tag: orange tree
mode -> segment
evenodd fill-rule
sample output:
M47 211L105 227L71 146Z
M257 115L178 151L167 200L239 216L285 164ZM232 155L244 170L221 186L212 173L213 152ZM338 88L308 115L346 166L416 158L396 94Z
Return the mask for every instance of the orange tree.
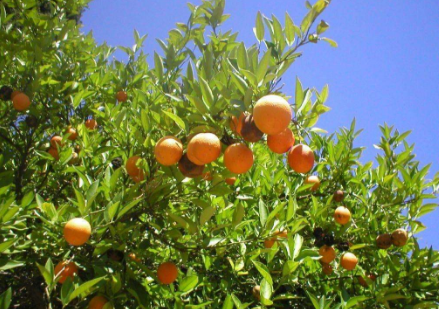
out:
M325 41L336 47L336 42L322 36L329 26L318 18L330 1L307 2L308 13L297 26L287 14L282 20L257 14L255 30L256 42L250 47L239 41L236 33L222 31L220 26L229 16L224 14L225 0L205 1L199 6L189 4L190 16L186 23L178 23L166 40L157 40L162 50L152 55L151 68L141 48L146 37L134 32L135 44L132 48L118 47L129 56L127 63L109 59L116 48L96 44L92 36L80 33L80 14L87 0L3 0L0 4L1 95L0 116L0 308L9 308L316 308L438 308L438 251L420 248L414 235L426 228L418 219L438 206L427 200L436 198L439 176L427 181L428 169L414 160L413 147L406 142L407 134L386 125L381 127L382 134L375 166L361 161L362 148L353 147L359 132L353 124L330 135L315 126L319 116L327 111L328 89L305 88L297 78L294 89L280 85L281 77L300 54L300 46Z

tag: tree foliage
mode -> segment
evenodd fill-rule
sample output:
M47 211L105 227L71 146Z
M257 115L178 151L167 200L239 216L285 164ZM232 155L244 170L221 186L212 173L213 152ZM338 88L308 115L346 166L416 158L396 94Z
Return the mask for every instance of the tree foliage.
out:
M330 26L319 17L331 1L319 0L313 5L307 2L308 12L299 25L287 14L283 20L258 13L254 29L256 43L247 47L237 35L220 27L227 18L224 0L203 1L198 7L189 3L190 17L186 23L177 23L166 40L158 40L161 50L148 57L141 49L146 37L134 31L135 46L115 48L97 44L92 36L81 33L80 14L89 1L55 0L4 1L0 2L0 79L2 102L0 106L0 308L84 308L93 296L102 295L117 308L373 308L438 308L438 251L420 248L415 235L425 229L419 218L435 209L439 178L428 179L429 166L421 166L406 139L409 134L383 124L376 163L361 161L362 148L354 145L359 132L354 123L331 134L315 126L320 116L327 112L328 85L321 90L304 87L298 79L284 90L281 81L283 74L301 55L299 48L306 44L327 41L332 47L338 44L322 35ZM316 191L304 181L308 175L293 172L288 166L286 157L269 151L265 138L255 143L248 143L256 160L249 172L238 176L231 174L224 166L222 157L204 167L211 177L186 178L175 165L168 167L160 165L154 157L154 147L160 138L170 135L178 137L185 145L194 134L211 131L221 139L223 149L242 138L229 127L230 118L252 110L256 101L267 94L277 94L290 100L294 112L290 127L299 143L308 145L314 152L316 164L309 174L318 176L322 183ZM82 246L70 246L63 237L63 228L68 219L85 218L93 228L90 240ZM375 237L397 229L409 231L409 242L403 247L377 248ZM157 266L168 261L174 262L179 271L177 280L169 286L157 282ZM318 249L324 245L334 246L337 256L330 276L323 273ZM60 285L55 266L61 261L74 262L80 271ZM12 90L20 90L31 99L28 111L16 111L9 99ZM125 162L135 154L142 159L136 164L143 170L144 179L133 179L126 173ZM339 264L344 251L354 253L360 261L353 271L346 271ZM343 204L350 210L352 217L347 225L337 224L333 217L335 209ZM110 60L116 49L126 53L129 61ZM264 247L264 241L274 239L278 231L287 231L286 238L278 235L271 248ZM71 140L66 131L69 126L78 132L77 140ZM129 97L125 103L116 99L118 91L125 91ZM334 194L338 189L344 192L344 202L336 202ZM91 130L85 125L90 118L97 122L97 128ZM63 137L59 144L49 146L54 135ZM232 186L225 181L229 176L238 178Z

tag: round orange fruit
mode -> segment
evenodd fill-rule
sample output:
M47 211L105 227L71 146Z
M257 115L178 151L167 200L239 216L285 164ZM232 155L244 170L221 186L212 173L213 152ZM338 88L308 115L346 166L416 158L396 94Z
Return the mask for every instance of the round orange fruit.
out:
M269 239L265 239L264 242L264 247L267 248L272 248L276 241L276 238L267 238Z
M137 177L141 178L143 174L144 174L142 169L137 166L137 161L142 159L139 157L141 156L131 156L126 162L126 168L128 175L130 175L132 177Z
M127 93L124 91L118 91L116 94L116 98L119 102L123 102L127 101L128 97Z
M160 283L165 284L170 284L174 282L177 279L178 275L178 270L176 266L173 262L166 262L161 264L158 268L157 272L157 276Z
M333 267L328 263L321 262L322 266L322 272L326 275L331 275L333 271Z
M343 201L344 197L344 192L341 190L336 190L338 191L334 192L333 198L336 202L340 202Z
M108 302L108 300L103 296L94 296L90 301L88 307L88 309L102 309Z
M57 149L52 147L48 150L48 152L55 160L59 160L59 153Z
M226 178L225 181L228 185L232 186L234 185L236 181L236 177L228 177L230 178Z
M90 130L94 130L98 125L97 121L93 119L89 119L87 120L86 120L85 124L86 128Z
M319 249L319 253L321 257L320 260L321 262L329 264L330 263L336 258L336 253L333 247L324 245Z
M344 269L349 270L353 270L356 266L358 262L358 261L357 257L354 254L347 252L342 255L340 260L340 264Z
M17 93L19 94L13 95L13 98L11 94L14 109L21 112L28 110L31 104L31 102L29 98L26 94L22 93Z
M350 210L343 206L339 206L335 211L334 216L335 221L340 224L343 225L347 224L349 222L351 218L351 215Z
M180 140L173 136L165 136L160 139L157 143L154 150L154 154L157 161L161 164L165 166L170 166L176 164L180 160L183 155L183 146Z
M221 154L221 143L219 139L215 134L209 133L199 133L192 138L189 142L187 148L187 155L190 161L198 165L202 165L210 163L216 160Z
M275 135L268 135L267 140L267 144L270 150L278 154L282 154L287 152L293 147L295 142L295 138L293 133L289 128L285 128L283 131Z
M288 154L288 161L289 165L295 172L300 173L307 173L313 168L315 157L314 159L314 154L312 150L306 145L300 144L291 148Z
M89 239L91 235L91 227L89 222L84 219L80 218L74 218L67 222L64 228L63 232L65 240L71 245L76 246L80 246L86 243Z
M408 239L408 232L402 229L398 229L394 231L391 236L392 242L392 244L398 247L402 247L403 246L407 243Z
M224 164L227 169L231 172L237 174L241 174L247 172L252 166L254 161L253 152L245 144L241 143L236 143L227 147L224 154Z
M62 284L66 281L69 277L73 279L74 275L78 273L78 268L74 262L61 261L55 266L54 271L56 277L57 275L59 279L58 282Z
M252 294L255 299L259 301L260 299L260 287L261 286L257 285L253 287L252 290Z
M51 147L53 148L57 148L57 146L61 147L62 145L62 137L60 136L53 136L50 141Z
M186 177L190 178L194 178L198 177L202 175L204 170L204 165L198 165L189 160L187 154L184 154L178 163L178 168L182 174Z
M278 134L287 128L291 121L292 115L292 111L290 106L287 101L283 98L277 95L268 95L259 99L255 105L253 111L253 115L256 126L264 133L268 135L273 135Z
M392 243L392 235L391 235L387 233L386 234L382 234L377 237L376 240L376 244L378 248L383 249L387 249L391 247Z
M318 177L313 175L314 176L310 176L305 179L305 184L313 184L313 187L312 185L311 190L312 192L317 191L320 186L320 181Z
M77 131L71 127L68 127L66 131L66 134L69 134L68 139L72 141L77 139L78 135Z

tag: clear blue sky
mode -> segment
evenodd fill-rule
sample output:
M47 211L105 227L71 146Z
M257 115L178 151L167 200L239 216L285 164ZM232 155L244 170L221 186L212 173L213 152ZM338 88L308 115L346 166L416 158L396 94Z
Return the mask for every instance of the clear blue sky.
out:
M291 96L294 92L295 76L300 78L304 86L322 88L327 82L330 87L330 96L327 104L333 109L319 121L317 126L332 132L343 126L348 126L355 116L357 120L357 128L365 128L357 142L357 146L367 146L364 161L372 161L377 151L372 145L378 143L380 136L378 125L386 122L402 131L413 130L408 142L416 144L415 151L422 164L433 163L430 176L439 171L439 128L439 37L437 33L437 20L439 9L439 0L390 0L346 1L334 0L321 18L331 25L327 35L338 42L339 48L332 48L324 43L305 47L303 56L291 68L283 80L285 84L284 91ZM141 35L148 34L144 52L152 55L154 50L159 50L155 38L166 39L168 31L175 27L175 22L186 22L189 15L185 0L152 1L148 0L94 0L83 16L84 32L92 31L99 44L105 41L110 45L133 46L133 29L137 29ZM232 15L221 29L239 32L239 39L250 45L256 42L252 30L258 10L269 17L272 13L283 21L285 11L289 12L295 22L299 23L305 12L304 0L279 0L275 1L257 0L227 0L225 12ZM422 246L432 246L439 250L439 210L422 218L428 229L420 234ZM193 4L200 4L201 0L192 0Z

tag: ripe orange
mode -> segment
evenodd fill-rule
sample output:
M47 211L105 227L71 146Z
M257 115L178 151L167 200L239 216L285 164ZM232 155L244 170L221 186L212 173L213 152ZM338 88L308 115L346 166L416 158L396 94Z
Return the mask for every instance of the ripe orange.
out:
M66 134L71 134L68 137L68 139L72 141L77 139L78 135L77 131L71 127L68 127L66 131Z
M97 121L93 119L90 119L86 120L85 124L86 128L88 128L90 130L94 130L98 125Z
M246 172L252 167L254 160L253 156L253 152L244 144L240 143L236 143L227 147L224 154L224 164L229 171L236 174L241 174Z
M141 178L144 174L143 170L136 165L138 160L142 159L139 157L141 156L133 156L129 158L126 163L126 168L128 175L132 176L130 177Z
M94 296L90 301L88 307L88 309L102 309L108 302L108 300L103 296Z
M84 219L80 218L74 218L67 222L64 228L63 232L65 240L71 245L76 246L80 246L86 243L89 239L91 235L91 227L88 221Z
M225 181L228 185L232 186L234 185L236 181L236 177L228 177L230 178L226 178Z
M277 95L268 95L259 99L255 105L253 111L253 115L256 126L264 133L268 135L273 135L281 133L282 131L286 129L291 121L292 115L292 111L290 106L287 101L283 98Z
M358 261L357 257L354 254L347 252L342 255L340 260L340 264L344 269L349 270L353 270L356 266L358 262Z
M14 109L21 112L24 111L28 110L28 109L31 104L31 102L29 98L26 94L20 92L20 93L14 95L12 99Z
M275 135L268 135L267 140L267 144L270 150L276 153L281 154L285 153L289 151L291 147L293 147L295 142L295 138L293 133L289 128L285 128L283 131Z
M189 142L187 148L187 155L190 161L198 165L202 165L210 163L217 159L221 154L221 143L219 139L215 134L209 133L199 133L192 138Z
M288 238L288 231L286 230L282 230L284 231L278 231L273 234L276 236L282 238Z
M62 137L60 136L56 136L56 135L51 138L50 143L52 148L57 148L57 146L61 147L62 145Z
M329 264L330 263L336 258L336 253L333 247L324 245L319 249L319 253L321 257L320 260L321 262Z
M166 262L161 264L158 268L157 272L157 276L160 283L165 284L170 284L174 282L177 279L178 275L178 270L176 266L173 262Z
M204 165L197 165L189 160L187 154L184 154L180 160L178 164L178 168L182 174L186 177L190 178L194 178L203 175Z
M160 139L157 143L154 150L154 154L157 161L161 164L165 166L170 166L176 164L181 158L183 154L183 146L180 140L173 136L165 136Z
M55 160L59 160L59 153L57 149L56 148L52 148L52 146L48 151L48 152Z
M264 242L264 247L267 248L272 248L276 241L276 238L267 238L269 239L265 239Z
M307 173L313 168L314 162L314 154L312 150L306 145L300 144L291 148L290 152L288 154L288 161L289 165L295 172L300 173Z
M320 181L318 177L316 176L310 176L305 179L305 184L313 184L312 188L311 186L311 191L313 192L317 190L320 186Z
M252 294L255 299L259 301L260 299L260 287L261 286L257 285L255 286L254 286L252 290Z
M398 229L394 231L391 236L392 242L392 244L398 247L402 247L403 246L407 243L408 239L408 232L402 229Z
M74 275L78 273L78 268L74 262L61 261L55 267L54 271L55 275L59 278L58 282L62 284L63 283L69 278L69 277L73 279Z
M344 192L341 190L336 190L338 191L334 192L333 199L337 202L341 202L344 198Z
M242 123L243 120L245 116L243 112L242 111L238 119L234 116L231 117L230 122L230 126L231 130L239 135L241 135Z
M339 206L335 211L334 216L335 221L340 224L343 225L347 224L349 222L351 218L351 215L350 210L343 206Z
M117 91L116 98L119 102L123 102L127 101L128 97L126 92L124 91L119 91L118 93Z
M392 235L391 235L387 233L386 234L382 234L377 237L376 240L376 244L378 248L383 249L387 249L391 247L392 243Z
M138 257L137 257L135 253L129 253L128 256L131 260L136 262L139 263L141 262L141 259Z
M22 92L18 90L14 90L11 94L10 98L11 98L12 101L14 97L19 94L22 93Z
M328 263L321 262L322 268L322 270L325 275L329 275L332 274L333 270L333 267Z

